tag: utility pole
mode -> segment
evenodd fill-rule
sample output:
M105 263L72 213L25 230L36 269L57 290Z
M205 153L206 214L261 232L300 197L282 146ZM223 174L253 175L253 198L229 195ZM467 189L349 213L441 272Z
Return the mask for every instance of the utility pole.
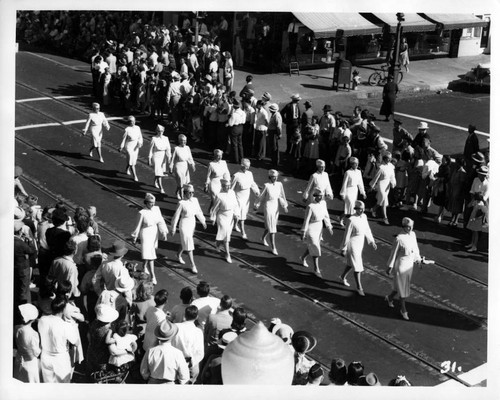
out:
M400 72L399 56L399 52L401 40L401 36L402 30L401 22L405 21L404 13L397 13L396 15L398 22L396 30L396 40L392 58L390 62L389 74L393 76L396 81L396 75Z
M199 22L199 13L200 12L196 11L195 16L195 44L196 48L198 46L198 42Z

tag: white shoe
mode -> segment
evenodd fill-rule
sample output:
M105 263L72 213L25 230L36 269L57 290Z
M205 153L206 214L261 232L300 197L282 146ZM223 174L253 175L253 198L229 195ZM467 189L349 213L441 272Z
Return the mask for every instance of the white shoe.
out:
M138 182L138 178L136 177L134 177L134 181L137 182Z
M165 193L164 189L161 189L160 192L161 194L165 194Z
M246 234L242 234L242 239L247 240L248 238Z
M339 221L339 225L342 227L345 227L345 224L343 219L342 217Z
M384 300L389 304L387 305L391 308L394 308L393 300L392 302L389 298L389 296L385 296Z
M185 262L180 255L179 257L178 255L178 262L183 265L185 264Z
M228 255L226 258L227 263L231 264L232 262L232 260L230 256Z
M103 159L101 157L99 161L101 162L99 163L104 163Z
M157 283L156 277L153 277L152 280L153 285L156 285Z
M195 265L193 265L191 269L191 271L193 274L197 274L198 272L198 271Z
M265 236L264 238L263 236L262 241L263 245L267 247L268 246L270 245L268 243Z
M346 278L342 278L342 276L340 276L340 278L344 286L349 287L350 285Z
M357 291L360 296L364 297L365 295L364 291L362 290L364 289L358 289Z
M130 169L128 167L126 170L126 174L129 175L131 175Z
M302 266L308 268L309 266L307 262L305 257L299 256L301 257L299 257L302 263Z
M272 249L272 254L276 255L277 257L278 253L276 248L275 248Z
M400 313L403 318L403 319L408 320L409 320L409 317L407 312L404 312L400 310Z
M92 157L93 157L93 153L94 152L90 151L89 156Z
M235 224L235 228L234 226L235 231L239 233L240 231L241 233L241 230L238 224Z

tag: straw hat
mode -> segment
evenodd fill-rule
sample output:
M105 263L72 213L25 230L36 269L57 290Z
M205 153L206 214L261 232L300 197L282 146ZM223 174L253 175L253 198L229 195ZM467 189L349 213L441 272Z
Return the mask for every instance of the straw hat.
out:
M115 281L115 288L118 292L123 293L132 290L135 284L135 281L126 273L122 275Z
M18 306L20 312L22 317L23 317L24 322L27 323L38 318L39 312L37 308L32 304L30 303L25 303L27 304L22 304Z
M178 330L178 326L165 319L165 320L158 325L155 329L154 333L157 338L161 341L167 341L171 339L177 334Z
M427 122L420 122L417 129L428 129L428 125Z
M232 331L227 331L229 332L224 333L221 338L220 337L217 344L219 348L224 349L226 348L228 344L238 337L238 335L236 332Z
M118 318L119 314L117 310L109 305L105 304L100 304L95 307L96 317L99 321L106 323L109 323L114 321Z
M114 242L113 245L112 249L110 253L111 256L119 257L125 255L128 251L128 250L123 242L117 240L117 241Z

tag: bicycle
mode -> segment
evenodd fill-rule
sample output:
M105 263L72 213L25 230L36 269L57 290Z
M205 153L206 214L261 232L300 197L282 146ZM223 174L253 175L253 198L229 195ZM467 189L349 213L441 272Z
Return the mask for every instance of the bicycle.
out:
M381 67L381 71L376 71L369 76L368 81L369 85L372 86L378 85L383 86L387 82L389 66L387 65L382 65ZM399 71L397 76L396 83L398 84L402 81L403 77L403 72Z

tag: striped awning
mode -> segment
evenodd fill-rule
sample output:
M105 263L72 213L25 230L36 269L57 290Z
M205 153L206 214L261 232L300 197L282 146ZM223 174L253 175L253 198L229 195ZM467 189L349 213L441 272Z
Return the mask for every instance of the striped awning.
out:
M335 13L299 12L294 14L299 21L314 32L316 38L328 38L338 36L347 36L378 34L382 32L382 27L376 25L367 20L358 13Z
M488 21L479 18L472 14L431 14L425 13L425 17L439 24L443 24L443 29L448 30L481 27L485 27L488 25Z
M423 18L415 13L405 13L404 16L405 21L402 22L403 32L417 32L434 31L437 24ZM381 21L389 26L391 33L396 33L397 26L398 22L397 20L396 13L374 13L372 14Z

